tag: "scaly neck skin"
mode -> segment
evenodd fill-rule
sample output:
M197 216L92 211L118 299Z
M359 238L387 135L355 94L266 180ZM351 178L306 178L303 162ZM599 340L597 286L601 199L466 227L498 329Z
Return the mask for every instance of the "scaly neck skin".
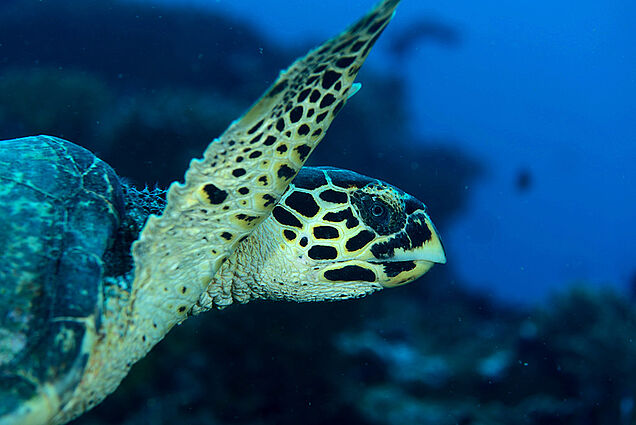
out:
M212 309L222 309L235 302L243 304L255 299L284 300L299 302L307 302L344 299L361 297L383 288L380 284L365 282L326 282L320 274L322 265L313 263L300 251L296 251L294 246L284 243L280 234L280 227L270 216L257 228L249 238L242 242L231 257L222 265L206 290L192 309L192 314L196 314Z
M263 287L263 282L272 278L267 272L262 269L268 258L272 257L276 250L276 240L272 238L267 238L264 232L268 220L265 220L254 232L250 237L241 243L235 252L222 265L199 300L192 308L192 314L197 314L212 309L222 309L235 302L243 304L255 299L269 299L267 292Z

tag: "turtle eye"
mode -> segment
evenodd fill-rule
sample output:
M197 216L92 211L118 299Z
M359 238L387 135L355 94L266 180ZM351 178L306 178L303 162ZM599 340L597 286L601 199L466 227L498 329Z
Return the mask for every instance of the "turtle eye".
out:
M371 212L373 216L377 218L382 218L385 214L386 216L386 209L381 203L377 202L375 203L374 203L371 209Z
M366 193L361 189L350 194L350 198L362 221L380 235L385 235L399 231L403 227L406 215L402 209L387 202L379 195Z
M368 207L368 217L375 223L381 225L385 225L391 220L392 214L390 209L388 205L379 199L375 199L371 198Z

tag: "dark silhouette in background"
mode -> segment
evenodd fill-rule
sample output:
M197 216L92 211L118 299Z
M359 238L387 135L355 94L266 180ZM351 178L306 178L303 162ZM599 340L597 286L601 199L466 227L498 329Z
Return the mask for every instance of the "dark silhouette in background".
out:
M420 45L424 42L434 42L452 48L458 47L461 42L461 35L457 28L441 22L427 18L423 18L411 24L408 28L396 30L397 35L393 35L389 44L389 48L394 55L402 57L408 54L410 50Z

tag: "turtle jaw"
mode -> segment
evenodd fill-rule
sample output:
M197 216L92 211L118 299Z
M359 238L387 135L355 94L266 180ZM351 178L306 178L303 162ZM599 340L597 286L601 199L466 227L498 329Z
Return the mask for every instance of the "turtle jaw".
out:
M383 278L379 280L383 288L391 288L401 286L409 283L417 279L429 271L436 263L425 260L413 260L415 261L391 262L382 263L383 269Z
M384 266L384 272L381 276L380 282L384 288L388 288L400 286L411 282L422 276L432 268L434 264L446 264L446 254L440 237L436 228L427 214L423 214L422 225L426 227L430 233L430 237L422 246L408 250L397 250L391 259L382 263Z
M446 264L446 255L439 234L427 214L420 212L414 218L418 228L410 228L412 239L407 237L408 243L404 242L404 235L396 237L395 241L402 241L402 246L392 246L390 255L376 255L379 251L374 250L372 245L362 253L354 258L335 261L320 268L320 273L324 280L344 283L349 282L357 285L365 283L377 289L397 287L411 282L422 276L432 268L434 264ZM392 245L391 238L384 238L378 243L382 246ZM422 238L417 238L422 235L427 235L425 242Z
M396 248L391 257L385 260L391 262L416 261L421 261L433 263L444 264L447 262L445 252L439 233L427 213L421 213L413 220L418 222L418 227L424 228L428 238L422 244L410 249ZM411 240L412 234L407 233ZM418 235L423 232L417 231Z
M446 264L446 255L440 237L429 218L427 221L427 225L431 231L432 236L430 240L421 247L413 250L405 251L399 251L389 260L378 262L369 262L377 266L375 272L378 277L378 282L385 288L390 288L404 285L417 279L427 272L436 264Z

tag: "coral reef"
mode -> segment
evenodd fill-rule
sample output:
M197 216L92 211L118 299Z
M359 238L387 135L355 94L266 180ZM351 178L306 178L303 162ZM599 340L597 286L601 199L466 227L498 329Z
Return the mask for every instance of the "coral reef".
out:
M481 314L474 308L482 304L460 303L458 298L443 307L451 307L454 313L446 313L432 303L421 306L438 310L439 317L456 318L458 323L441 327L434 321L408 327L409 333L402 331L399 339L385 336L387 331L380 325L351 334L341 334L337 344L347 354L358 358L359 364L372 361L381 365L383 373L365 384L354 403L371 423L481 424L504 423L557 424L632 424L636 418L634 410L634 344L631 337L636 330L636 312L632 303L610 291L600 292L578 287L558 296L548 306L521 314L492 306L493 312L500 310L497 318ZM406 313L416 318L418 313ZM471 331L463 335L461 329Z

